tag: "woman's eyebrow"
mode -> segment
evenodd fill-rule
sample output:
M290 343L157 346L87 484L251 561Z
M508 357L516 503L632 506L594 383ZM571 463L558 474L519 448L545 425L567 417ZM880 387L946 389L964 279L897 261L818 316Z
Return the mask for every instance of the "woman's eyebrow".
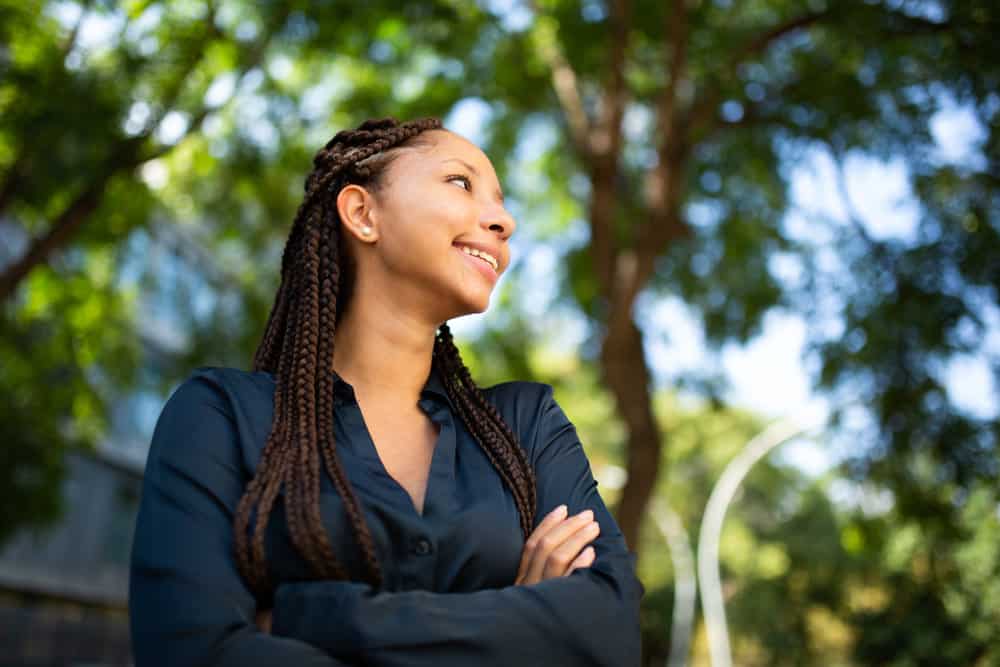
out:
M479 171L471 164L460 158L451 157L441 161L442 163L450 161L455 161L460 163L470 170L476 177L480 176ZM504 202L504 196L501 190L497 189L495 194L500 202Z

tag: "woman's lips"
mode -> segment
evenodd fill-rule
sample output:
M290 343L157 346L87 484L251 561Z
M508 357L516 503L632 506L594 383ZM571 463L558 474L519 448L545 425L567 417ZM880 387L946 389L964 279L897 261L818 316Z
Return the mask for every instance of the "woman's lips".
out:
M478 271L489 280L491 284L495 283L498 278L498 274L487 261L466 253L458 247L454 246L457 252Z

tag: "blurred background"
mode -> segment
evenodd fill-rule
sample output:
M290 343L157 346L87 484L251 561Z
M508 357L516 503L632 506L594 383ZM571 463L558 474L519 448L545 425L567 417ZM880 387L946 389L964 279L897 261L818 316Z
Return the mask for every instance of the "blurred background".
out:
M990 0L453 0L386 2L195 0L0 0L0 665L128 665L127 564L145 454L160 409L173 389L200 364L248 368L276 291L281 252L314 154L335 132L368 118L436 116L483 147L494 163L519 226L512 240L514 261L486 312L452 322L463 353L480 385L526 378L550 383L580 433L605 497L640 561L645 665L1000 665L1000 293L1000 10Z

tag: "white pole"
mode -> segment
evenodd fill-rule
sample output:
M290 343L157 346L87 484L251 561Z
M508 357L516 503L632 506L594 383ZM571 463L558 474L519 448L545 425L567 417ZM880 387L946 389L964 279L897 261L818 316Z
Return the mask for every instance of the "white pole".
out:
M693 632L697 587L693 555L687 533L679 516L663 498L655 498L652 503L652 517L668 545L673 567L675 583L670 645L670 652L667 663L667 667L685 667L689 656L691 636Z
M732 662L719 569L719 545L725 513L739 486L754 464L777 446L811 428L817 421L815 416L803 426L791 419L777 420L748 442L735 458L728 464L713 489L706 507L699 535L697 558L697 567L709 646L711 667L731 667Z

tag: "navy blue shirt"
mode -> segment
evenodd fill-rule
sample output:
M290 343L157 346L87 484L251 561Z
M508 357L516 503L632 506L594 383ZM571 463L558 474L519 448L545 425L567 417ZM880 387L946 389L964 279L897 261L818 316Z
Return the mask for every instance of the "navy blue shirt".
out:
M439 427L422 513L418 513L407 491L388 474L375 448L350 385L335 373L335 435L338 454L356 493L373 537L385 581L378 591L363 581L363 562L341 500L324 471L321 489L321 517L335 550L354 581L310 580L309 567L293 547L279 495L266 534L266 551L275 592L271 634L259 631L254 623L256 602L237 569L233 548L233 513L258 463L271 426L275 380L270 373L201 366L169 397L157 422L150 447L131 558L130 617L135 666L184 665L253 666L431 665L435 666L594 665L629 667L640 664L639 602L645 591L635 574L635 559L602 499L574 426L554 399L551 385L534 382L506 382L483 390L518 437L537 476L536 525L559 504L567 504L570 516L590 507L602 530L592 543L597 554L592 566L531 585L514 585L525 540L512 494L458 415L435 371L430 372L418 405Z

